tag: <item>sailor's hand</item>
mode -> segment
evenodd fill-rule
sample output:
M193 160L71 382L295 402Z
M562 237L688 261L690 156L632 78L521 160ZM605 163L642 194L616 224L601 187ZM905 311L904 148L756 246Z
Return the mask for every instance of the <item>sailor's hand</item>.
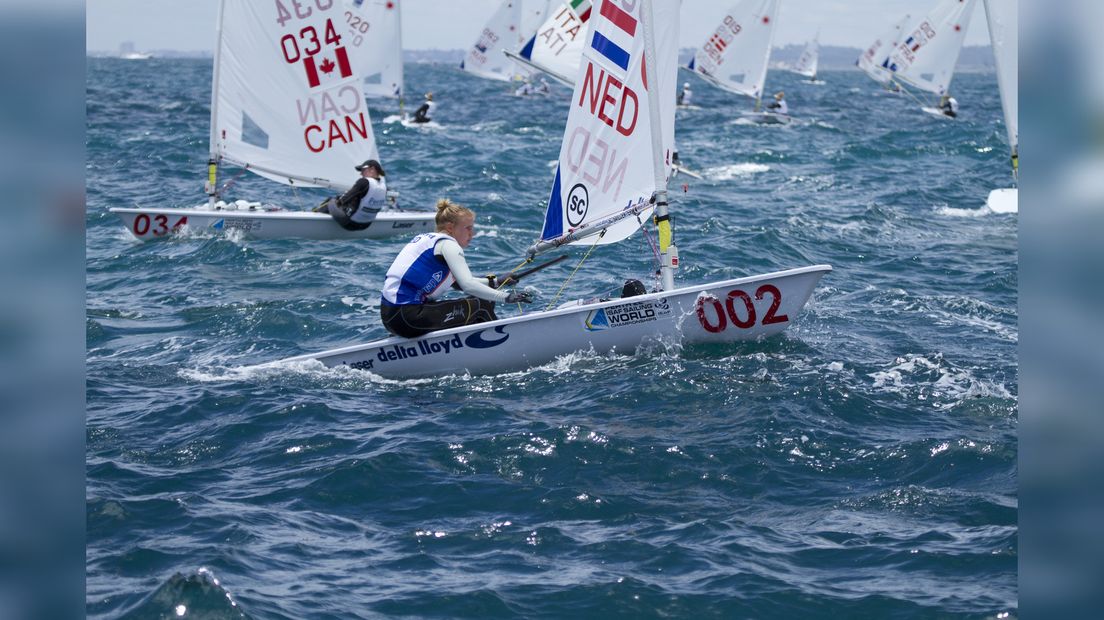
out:
M534 297L534 293L528 290L523 290L519 291L512 291L505 299L506 303L532 303Z

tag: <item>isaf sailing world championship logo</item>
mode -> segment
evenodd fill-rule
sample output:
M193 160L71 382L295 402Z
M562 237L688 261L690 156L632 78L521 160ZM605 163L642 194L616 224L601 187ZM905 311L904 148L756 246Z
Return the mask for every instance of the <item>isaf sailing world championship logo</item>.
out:
M671 310L666 297L662 299L627 303L594 310L588 313L584 321L585 329L590 332L654 321L663 316L671 315Z

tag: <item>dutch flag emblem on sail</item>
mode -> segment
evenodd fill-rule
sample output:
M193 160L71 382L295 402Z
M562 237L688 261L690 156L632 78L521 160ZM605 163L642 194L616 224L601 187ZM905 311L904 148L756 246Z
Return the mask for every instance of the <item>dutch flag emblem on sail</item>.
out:
M606 20L595 22L591 47L596 51L621 68L627 71L631 57L626 48L631 49L638 22L634 17L609 0L604 0L601 5L600 14ZM606 22L613 25L612 29Z

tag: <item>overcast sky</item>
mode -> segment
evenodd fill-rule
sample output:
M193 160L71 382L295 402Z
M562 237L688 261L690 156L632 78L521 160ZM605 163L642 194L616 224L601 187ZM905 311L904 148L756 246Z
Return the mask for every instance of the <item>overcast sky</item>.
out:
M123 41L132 41L138 50L212 51L218 0L86 0L87 51L115 51ZM782 0L775 35L775 46L804 42L819 30L821 44L864 48L905 13L916 15L928 12L937 0ZM464 49L473 44L477 34L502 0L403 0L403 44L405 49ZM680 45L684 47L697 47L717 24L724 11L735 0L683 0ZM988 45L989 41L982 2L978 1L969 29L965 45ZM545 0L524 0L525 9L544 9Z

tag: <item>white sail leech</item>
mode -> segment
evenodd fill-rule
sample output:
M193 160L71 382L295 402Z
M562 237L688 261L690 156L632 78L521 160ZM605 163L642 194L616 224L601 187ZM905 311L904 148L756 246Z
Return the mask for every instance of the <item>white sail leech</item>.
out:
M347 22L350 30L355 32L352 44L360 48L365 65L362 75L364 92L367 97L378 98L403 98L404 78L402 58L401 21L401 0L344 0L346 12L343 19Z

